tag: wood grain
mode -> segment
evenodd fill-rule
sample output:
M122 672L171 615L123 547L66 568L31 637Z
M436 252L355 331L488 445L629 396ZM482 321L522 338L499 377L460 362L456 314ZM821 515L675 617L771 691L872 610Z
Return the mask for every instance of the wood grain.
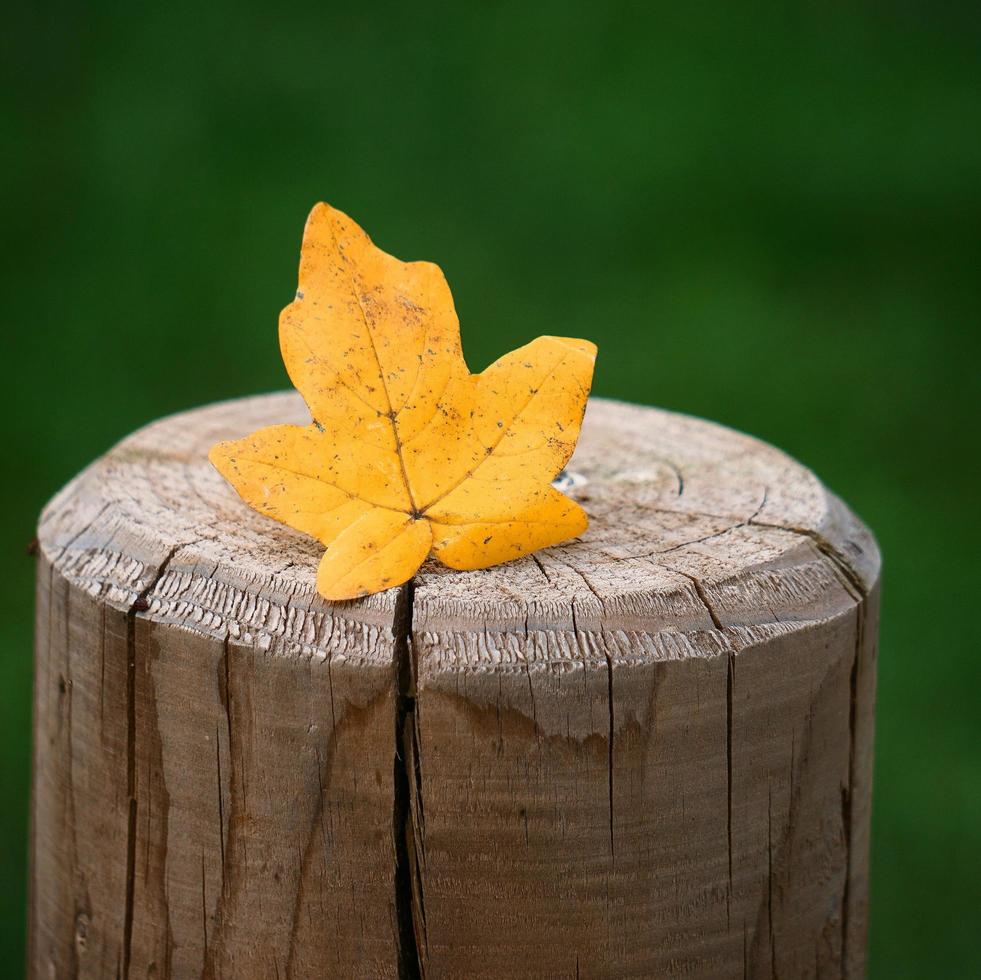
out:
M45 509L39 532L30 965L31 977L766 977L860 977L864 966L879 556L869 532L807 469L756 440L696 419L594 399L563 487L590 512L591 529L580 539L489 571L457 574L429 562L409 587L333 606L314 593L319 545L248 510L205 460L209 445L274 421L306 421L298 396L274 395L210 407L163 420L130 437L80 475Z

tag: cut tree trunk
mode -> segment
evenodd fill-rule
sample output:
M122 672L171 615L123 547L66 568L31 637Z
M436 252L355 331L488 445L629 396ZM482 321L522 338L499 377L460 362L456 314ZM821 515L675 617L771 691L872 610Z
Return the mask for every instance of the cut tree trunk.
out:
M592 399L578 449L559 485L586 506L592 525L581 539L487 571L460 574L428 562L410 586L333 606L314 592L321 545L251 511L205 460L210 445L276 421L308 422L300 398L289 393L223 404L159 421L124 441L59 493L41 517L37 612L30 972L32 978L250 978L860 977L864 971L879 557L872 536L810 472L773 448L714 424L654 410Z

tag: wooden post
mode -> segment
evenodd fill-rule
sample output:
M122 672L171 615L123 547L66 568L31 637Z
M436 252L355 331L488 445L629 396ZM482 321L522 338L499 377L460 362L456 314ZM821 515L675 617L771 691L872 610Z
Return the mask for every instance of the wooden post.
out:
M428 563L413 584L357 602L329 605L313 589L321 546L247 509L205 460L209 445L275 421L305 421L301 400L291 393L223 404L163 420L130 437L79 476L45 509L39 534L30 966L31 978L250 978L859 977L864 973L878 556L873 538L809 471L757 440L696 419L594 399L563 488L584 503L593 523L583 539L489 571L459 574Z

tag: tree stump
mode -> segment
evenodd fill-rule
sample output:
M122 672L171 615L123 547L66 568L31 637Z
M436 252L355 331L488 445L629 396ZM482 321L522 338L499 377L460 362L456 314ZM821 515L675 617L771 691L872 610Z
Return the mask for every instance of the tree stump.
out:
M773 448L712 423L594 398L562 487L586 506L592 525L582 539L491 570L458 574L429 562L410 585L358 601L329 605L313 589L320 545L249 510L205 460L210 445L276 421L309 421L298 395L284 394L222 404L162 420L133 435L85 471L51 502L41 520L37 615L30 973L31 978L258 978L859 977L864 973L878 563L873 537L810 472Z

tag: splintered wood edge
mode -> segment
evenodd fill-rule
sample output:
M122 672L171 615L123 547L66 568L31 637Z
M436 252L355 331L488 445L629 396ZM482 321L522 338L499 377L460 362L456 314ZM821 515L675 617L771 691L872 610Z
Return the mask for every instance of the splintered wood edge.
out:
M431 669L509 670L530 662L661 660L720 654L767 634L795 629L842 614L864 598L879 579L879 553L871 533L810 471L771 446L719 425L660 410L592 398L579 446L558 486L585 506L592 525L581 538L493 569L456 573L430 560L415 578L411 611L413 642ZM299 395L282 393L222 403L159 420L131 435L69 483L42 513L38 539L45 558L67 580L100 601L197 633L254 644L271 653L347 659L365 666L391 664L397 604L406 587L350 602L329 604L315 592L314 579L322 548L318 543L250 510L206 460L210 445L272 423L310 421Z

